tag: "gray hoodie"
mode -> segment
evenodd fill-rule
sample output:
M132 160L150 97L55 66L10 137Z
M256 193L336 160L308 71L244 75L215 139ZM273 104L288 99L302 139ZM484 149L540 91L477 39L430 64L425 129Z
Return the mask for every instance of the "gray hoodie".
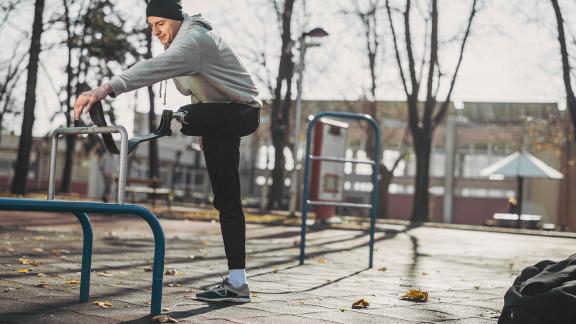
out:
M176 36L168 48L162 54L136 64L121 74L109 80L115 96L171 78L179 92L192 97L192 103L240 103L259 108L263 106L257 90L250 75L243 66L234 52L222 39L219 35L212 31L212 26L199 15L191 16L184 14L184 20Z

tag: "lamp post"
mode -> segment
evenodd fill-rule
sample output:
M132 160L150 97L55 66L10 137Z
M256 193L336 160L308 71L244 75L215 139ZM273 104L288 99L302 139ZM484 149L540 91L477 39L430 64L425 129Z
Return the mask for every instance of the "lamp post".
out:
M298 68L297 95L295 116L294 139L293 157L294 163L291 176L290 199L289 205L290 215L294 217L297 203L298 187L298 180L299 180L297 168L297 153L300 145L302 98L302 88L306 49L309 47L320 46L316 43L306 43L306 37L312 37L316 38L325 37L329 35L324 29L318 27L306 32L302 33L299 39L299 43L300 51Z

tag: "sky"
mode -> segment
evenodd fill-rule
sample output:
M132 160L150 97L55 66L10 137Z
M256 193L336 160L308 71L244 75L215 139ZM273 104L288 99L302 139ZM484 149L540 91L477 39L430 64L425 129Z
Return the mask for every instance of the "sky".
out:
M453 96L454 101L562 102L565 95L561 75L561 64L552 9L548 1L516 0L483 0L484 5L477 15ZM364 52L359 19L342 12L352 8L353 1L343 0L318 1L296 1L294 34L316 27L323 27L331 35L320 40L320 45L307 51L303 99L352 100L360 98L369 85L367 62ZM264 98L270 98L264 80L273 78L277 70L276 54L280 47L279 34L274 12L269 0L215 0L207 1L183 0L184 11L192 14L201 13L237 52L248 69L254 76ZM62 115L54 119L44 118L60 108L55 92L64 82L64 56L57 49L44 52L41 57L42 64L37 95L36 121L33 134L40 136L64 122ZM458 42L446 42L463 32L471 1L443 0L440 4L440 36L443 46L440 53L440 63L443 71L450 74L456 62ZM405 100L394 56L388 24L384 9L379 19L382 40L378 63L378 100ZM137 99L132 95L122 95L117 100L118 123L126 126L131 131L133 108L144 113L148 108L145 92L140 92ZM175 109L189 103L189 98L179 94L170 81L166 107L157 99L156 110ZM23 40L12 36L25 27L12 22L0 32L3 41L10 51ZM576 4L568 0L561 1L565 11L567 34L576 35ZM132 0L119 2L119 9L134 20L144 19L144 5L136 6ZM421 44L424 24L418 15L414 13L412 21L415 44ZM265 74L260 65L255 63L255 55L260 52L266 52L270 70ZM47 0L46 20L60 9L56 0ZM46 33L42 41L47 44L57 42L56 33ZM16 17L31 21L31 10L21 10ZM157 41L153 51L158 54L163 50ZM15 119L11 124L18 131L20 119ZM400 20L396 20L396 31L402 32ZM391 1L395 5L400 1Z

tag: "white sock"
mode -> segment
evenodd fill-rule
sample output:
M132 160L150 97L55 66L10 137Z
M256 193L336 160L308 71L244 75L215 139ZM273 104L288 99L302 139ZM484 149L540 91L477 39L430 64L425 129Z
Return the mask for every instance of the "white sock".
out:
M246 283L247 283L246 274L246 273L245 269L231 269L233 270L229 270L229 280L230 284L234 287L239 287Z

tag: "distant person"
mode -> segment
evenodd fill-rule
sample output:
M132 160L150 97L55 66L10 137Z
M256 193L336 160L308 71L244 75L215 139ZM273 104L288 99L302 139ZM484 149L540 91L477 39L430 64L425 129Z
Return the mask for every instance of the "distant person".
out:
M510 196L508 199L507 213L512 214L518 214L519 212L518 202L516 197L514 196Z
M99 170L102 176L103 181L104 185L103 191L100 199L104 202L109 202L110 198L111 191L114 178L118 170L118 160L115 155L113 155L105 151L100 157L99 166Z
M258 127L262 103L251 76L244 67L236 54L207 21L199 15L191 16L184 14L179 0L149 0L146 10L147 20L153 33L166 49L162 54L138 63L99 87L81 94L76 100L74 107L75 119L79 119L80 113L88 113L93 104L109 95L113 97L169 79L173 80L178 91L184 95L191 96L192 104L180 108L188 113L181 129L182 133L189 136L201 136L206 164L214 195L214 206L220 213L220 222L229 271L228 277L211 290L197 294L197 298L204 301L250 302L250 290L246 279L245 264L245 218L242 210L239 175L239 152L240 138L254 132Z

